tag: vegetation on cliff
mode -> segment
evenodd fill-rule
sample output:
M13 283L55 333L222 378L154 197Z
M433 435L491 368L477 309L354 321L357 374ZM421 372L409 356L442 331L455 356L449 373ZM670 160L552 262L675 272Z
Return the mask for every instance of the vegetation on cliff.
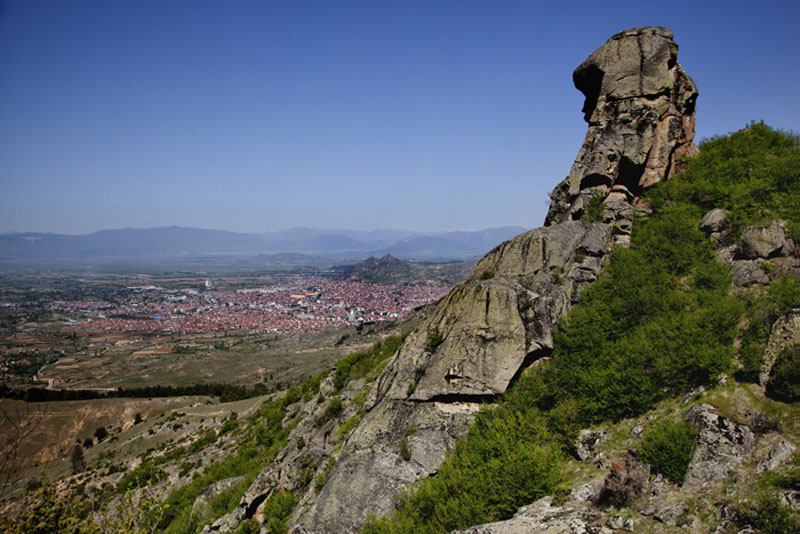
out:
M420 481L402 499L394 517L372 518L364 528L364 533L441 533L510 517L519 507L554 491L561 479L561 465L581 428L641 414L663 399L676 396L701 385L712 385L721 374L736 370L734 343L742 317L752 324L770 324L778 314L800 305L800 280L788 277L762 292L733 292L729 268L713 259L717 244L697 228L702 215L714 207L731 212L732 228L729 239L736 240L746 226L786 218L792 238L797 238L800 218L800 139L755 122L743 131L702 142L700 154L687 163L689 170L653 188L648 196L654 213L635 222L630 248L616 248L601 277L584 292L581 303L568 314L556 336L552 360L529 369L497 403L480 411L472 429L457 445L435 477ZM672 451L665 450L663 436L655 435L648 442L649 453L669 476L680 482L686 469L685 446ZM749 346L763 347L768 329L749 328ZM681 429L661 429L661 434L681 434Z

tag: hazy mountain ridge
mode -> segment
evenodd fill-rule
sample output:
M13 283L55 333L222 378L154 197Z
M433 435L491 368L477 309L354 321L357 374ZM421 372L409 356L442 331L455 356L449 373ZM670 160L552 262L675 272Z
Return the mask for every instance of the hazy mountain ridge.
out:
M363 256L391 254L405 258L453 257L461 259L485 253L498 242L525 231L523 227L507 227L474 231L464 231L440 233L423 233L400 230L386 230L364 231L299 228L267 233L241 233L219 230L172 226L143 229L129 229L105 230L83 235L70 235L50 233L16 233L0 235L0 260L124 257L154 256L171 257L190 255L251 255L273 253L299 253L325 256L346 254Z

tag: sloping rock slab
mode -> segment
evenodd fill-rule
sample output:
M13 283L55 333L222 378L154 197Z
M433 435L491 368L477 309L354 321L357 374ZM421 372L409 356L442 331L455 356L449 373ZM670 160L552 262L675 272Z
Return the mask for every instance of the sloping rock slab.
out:
M596 534L611 534L613 530L605 526L608 519L604 513L582 504L568 503L562 506L553 506L551 497L545 497L528 506L521 509L512 519L476 526L460 531L456 531L451 534L565 534L569 533Z

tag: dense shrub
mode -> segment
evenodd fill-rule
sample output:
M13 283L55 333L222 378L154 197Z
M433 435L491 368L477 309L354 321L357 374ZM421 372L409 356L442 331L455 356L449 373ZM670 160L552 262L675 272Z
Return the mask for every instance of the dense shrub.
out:
M400 499L400 505L395 518L372 519L364 529L364 533L438 533L510 517L521 503L530 502L553 491L561 479L562 455L548 437L544 420L534 409L524 414L499 405L481 412L466 436L458 441L455 448L433 478L423 479L416 489Z
M663 474L677 484L682 484L689 464L692 458L697 431L684 422L674 422L666 419L647 433L640 445L641 459L652 466L656 471Z
M688 161L688 170L677 179L669 180L655 188L652 195L656 209L667 202L678 202L690 206L699 217L713 208L723 208L730 216L733 239L738 238L744 228L749 225L766 223L775 218L787 220L792 238L800 236L800 217L798 199L800 195L800 138L796 135L775 130L762 123L750 123L747 128L726 136L719 136L703 141L700 145L700 154Z
M74 501L63 493L58 491L55 483L46 483L39 479L38 486L29 495L31 504L23 509L17 517L0 515L0 532L8 534L55 534L59 533L80 534L100 534L101 528L91 520L91 509L88 503Z
M291 492L282 490L272 496L265 502L263 510L264 522L264 526L268 534L285 534L287 531L287 523L298 502L298 498Z
M762 534L793 534L800 531L800 522L789 507L783 505L777 495L766 492L757 496L754 502L740 504L736 511L736 523L743 527L747 525L757 528Z

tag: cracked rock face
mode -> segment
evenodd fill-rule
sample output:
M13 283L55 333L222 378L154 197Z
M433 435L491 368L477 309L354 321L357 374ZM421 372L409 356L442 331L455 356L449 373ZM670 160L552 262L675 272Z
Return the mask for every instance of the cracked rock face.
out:
M584 142L568 176L551 194L551 207L545 225L580 218L590 197L599 193L608 201L623 200L634 203L642 190L670 177L675 172L682 157L695 154L698 148L694 145L696 86L677 61L678 47L669 28L647 27L628 30L614 35L575 70L573 77L575 85L586 97L583 111L589 126Z

